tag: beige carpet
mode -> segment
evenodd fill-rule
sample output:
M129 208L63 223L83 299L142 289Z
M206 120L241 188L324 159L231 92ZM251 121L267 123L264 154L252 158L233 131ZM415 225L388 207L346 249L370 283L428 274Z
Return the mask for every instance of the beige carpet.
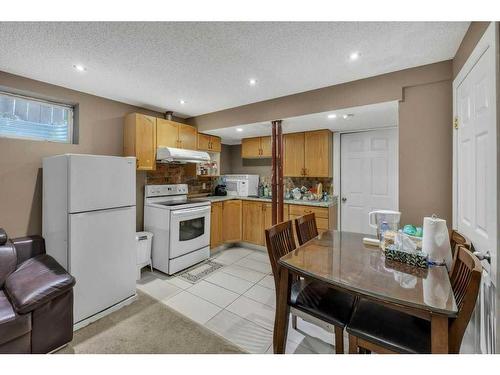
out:
M185 317L154 299L143 293L139 292L137 301L105 317L94 323L75 332L74 339L69 345L58 352L64 354L94 354L175 353L244 353L240 348L202 326Z

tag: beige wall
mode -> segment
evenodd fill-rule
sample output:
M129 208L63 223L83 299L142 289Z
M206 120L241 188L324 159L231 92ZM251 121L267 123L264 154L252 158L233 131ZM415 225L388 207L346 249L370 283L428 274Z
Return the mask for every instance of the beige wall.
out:
M404 88L405 100L400 103L399 114L399 206L402 213L402 223L420 224L423 217L435 214L445 219L451 227L452 211L452 93L451 80L431 84Z
M243 159L241 156L241 145L232 145L230 146L225 146L229 148L229 157L231 161L231 166L230 170L232 174L257 174L261 176L271 176L272 163L270 158L262 159Z
M486 30L490 23L491 22L471 22L471 23L457 51L453 60L453 77L456 77L460 70L463 66L477 44Z
M41 163L43 157L53 155L65 153L86 153L108 155L122 155L123 147L123 118L125 114L136 111L154 115L158 114L129 105L52 85L9 74L4 72L0 72L0 86L4 89L13 89L66 102L79 103L79 144L74 145L34 141L0 138L0 227L4 228L10 236L20 236L28 234L41 234L42 184L42 176ZM142 202L144 178L143 174L138 174L137 187L138 204L137 209L137 227L142 228L143 206Z

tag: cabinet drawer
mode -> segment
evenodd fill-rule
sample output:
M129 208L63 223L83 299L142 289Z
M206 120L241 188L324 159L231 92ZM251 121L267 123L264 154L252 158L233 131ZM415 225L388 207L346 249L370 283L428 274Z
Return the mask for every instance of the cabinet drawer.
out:
M304 214L314 213L316 218L321 218L328 219L329 217L328 208L318 207L307 206L297 205L290 205L289 207L289 211L290 215L301 216L306 215Z
M329 224L328 220L329 219L316 217L316 224L318 231L321 230L328 230L329 228ZM295 219L303 215L296 216L294 215L290 215L290 220L294 221L293 222L293 226L295 226Z

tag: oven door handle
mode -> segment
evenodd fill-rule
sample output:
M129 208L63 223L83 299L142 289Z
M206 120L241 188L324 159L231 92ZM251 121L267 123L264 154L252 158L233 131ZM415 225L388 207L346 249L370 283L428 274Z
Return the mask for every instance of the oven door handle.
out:
M201 208L189 208L185 209L177 210L172 211L172 215L175 216L179 216L185 214L190 214L203 213L205 214L210 212L210 206L204 206Z

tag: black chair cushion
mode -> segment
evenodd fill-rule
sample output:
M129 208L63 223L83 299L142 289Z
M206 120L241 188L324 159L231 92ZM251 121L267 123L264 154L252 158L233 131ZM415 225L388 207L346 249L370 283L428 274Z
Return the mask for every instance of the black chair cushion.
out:
M431 335L430 322L380 305L363 299L360 299L355 308L350 321L346 328L347 332L362 339L376 344L396 352L403 353L431 353Z
M4 292L0 290L0 345L8 342L22 336L31 331L31 315L30 313L22 315L17 314L10 303Z
M290 306L331 324L343 328L348 322L353 308L354 300L353 296L328 287L326 284L316 281L308 282L305 280L300 280L293 283L291 290Z

